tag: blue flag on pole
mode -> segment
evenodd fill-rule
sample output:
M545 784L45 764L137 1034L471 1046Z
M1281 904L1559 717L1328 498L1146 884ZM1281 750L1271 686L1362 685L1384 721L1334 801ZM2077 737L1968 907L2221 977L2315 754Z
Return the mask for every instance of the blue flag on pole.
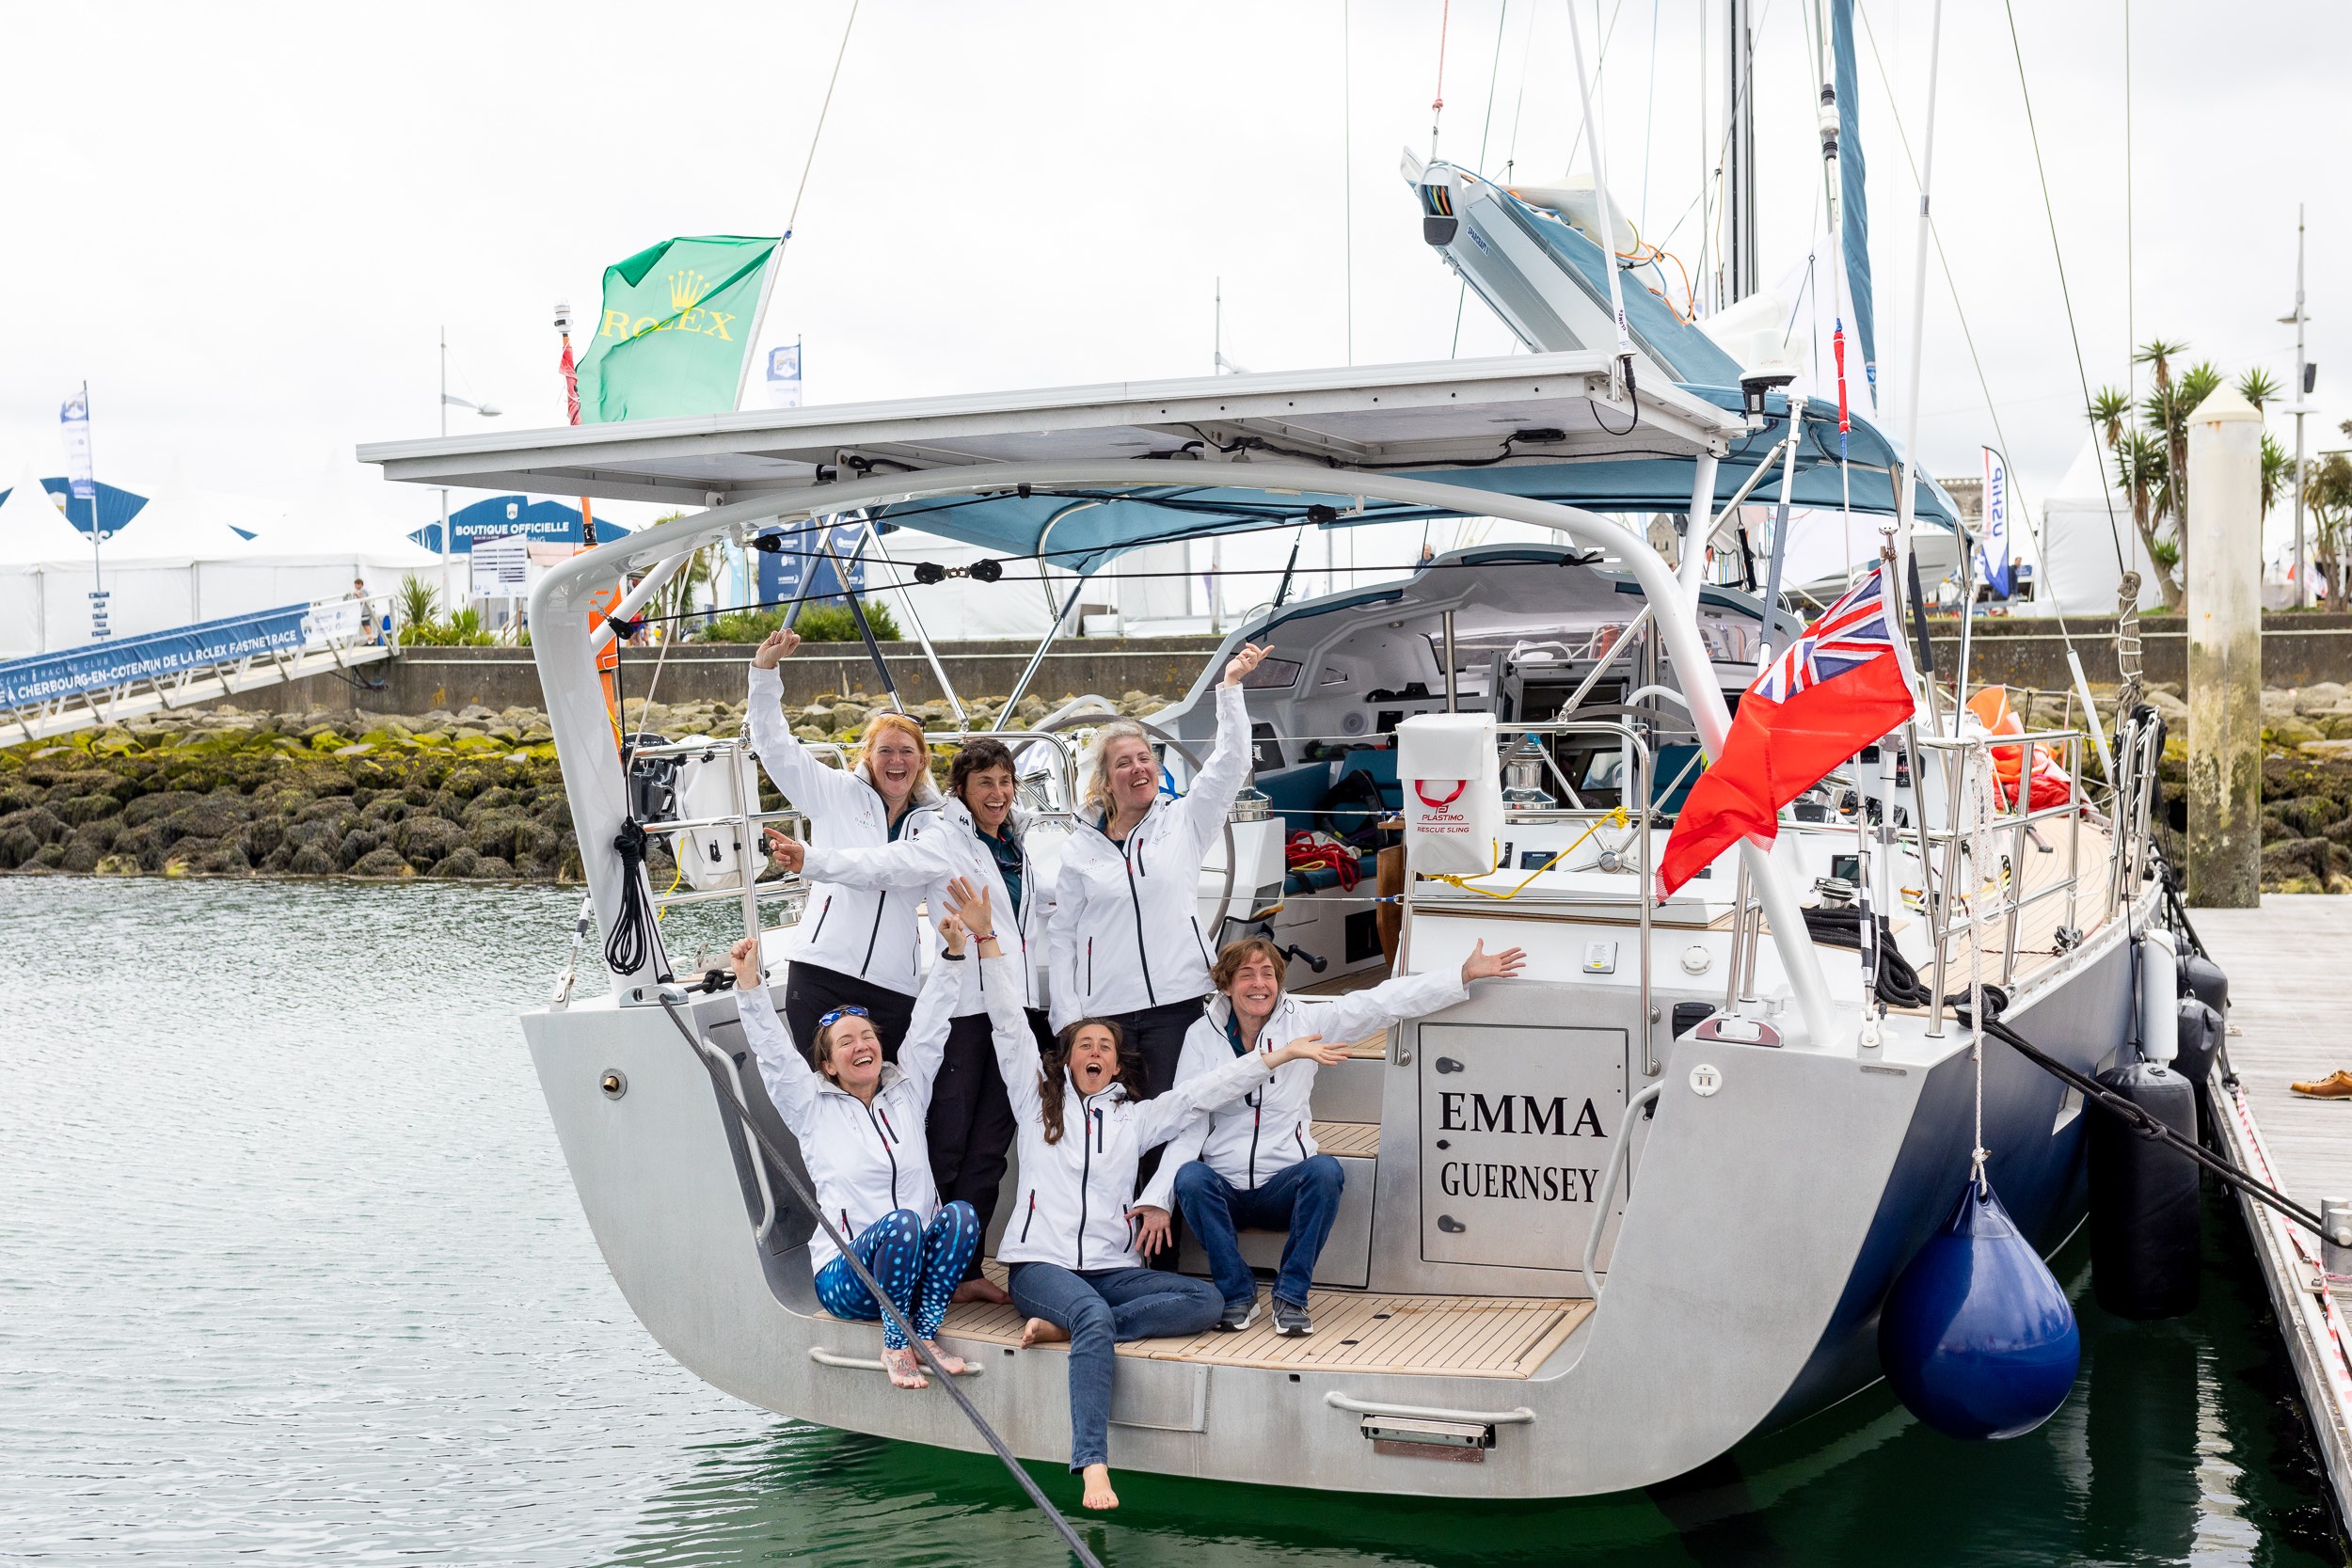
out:
M1987 447L1983 451L1984 469L1982 520L1978 538L1979 578L1992 587L1996 596L2006 599L2012 594L2009 528L2010 499L2007 490L2006 466L2000 454Z
M95 501L96 490L92 463L88 405L86 389L70 395L62 406L60 419L66 455L71 496L75 500Z

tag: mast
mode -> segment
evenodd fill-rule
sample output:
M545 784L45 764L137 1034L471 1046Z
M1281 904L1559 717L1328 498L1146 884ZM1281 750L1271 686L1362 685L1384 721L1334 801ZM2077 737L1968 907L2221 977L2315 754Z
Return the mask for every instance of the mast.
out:
M1749 0L1728 0L1727 65L1725 81L1724 242L1723 255L1724 304L1733 304L1757 292L1759 275L1756 244L1756 145L1752 85L1752 39Z

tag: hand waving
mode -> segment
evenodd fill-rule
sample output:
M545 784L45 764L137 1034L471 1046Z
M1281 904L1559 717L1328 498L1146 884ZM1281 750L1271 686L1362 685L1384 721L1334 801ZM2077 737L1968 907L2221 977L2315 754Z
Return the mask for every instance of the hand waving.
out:
M754 667L765 670L774 670L783 658L789 656L801 644L802 639L793 629L781 626L759 644L753 658Z
M1475 979L1516 976L1525 965L1524 950L1514 947L1493 955L1485 953L1483 939L1474 944L1472 952L1463 962L1461 975L1465 987Z
M1254 672L1267 656L1270 650L1264 646L1244 644L1227 664L1222 682L1228 686L1239 686Z

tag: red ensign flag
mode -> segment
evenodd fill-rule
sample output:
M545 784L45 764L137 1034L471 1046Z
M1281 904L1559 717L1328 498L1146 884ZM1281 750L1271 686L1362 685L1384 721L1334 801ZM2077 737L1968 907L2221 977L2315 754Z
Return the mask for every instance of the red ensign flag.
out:
M1669 838L1659 870L1661 892L1669 895L1743 837L1769 842L1776 836L1777 812L1851 756L1914 715L1914 699L1907 657L1885 590L1886 572L1883 565L1836 603L1758 677L1740 703L1722 753L1692 788Z

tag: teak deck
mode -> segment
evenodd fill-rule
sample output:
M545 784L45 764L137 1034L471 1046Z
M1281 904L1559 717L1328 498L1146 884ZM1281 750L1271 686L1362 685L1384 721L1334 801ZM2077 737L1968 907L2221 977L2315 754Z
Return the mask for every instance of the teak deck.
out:
M2189 916L2232 984L2226 1058L2238 1082L2232 1090L2217 1066L2209 1086L2216 1137L2228 1156L2308 1208L2318 1211L2324 1198L2352 1196L2352 1103L2294 1096L2290 1082L2317 1080L2352 1064L2352 1004L2340 978L2352 944L2352 898L2322 895L2264 895L2259 910L2193 910ZM2320 1239L2269 1208L2241 1196L2240 1207L2302 1390L2307 1413L2341 1513L2352 1518L2352 1280L2324 1275Z
M1590 1301L1490 1297L1390 1295L1316 1289L1309 1296L1316 1331L1310 1337L1286 1338L1274 1334L1265 1289L1261 1290L1259 1321L1239 1334L1216 1330L1188 1338L1137 1340L1118 1346L1120 1355L1283 1370L1346 1370L1387 1373L1523 1378L1530 1376L1594 1309ZM968 1304L951 1307L941 1338L1008 1347L1017 1345L1026 1320L1011 1306ZM986 1273L1002 1283L1002 1270L992 1261Z

